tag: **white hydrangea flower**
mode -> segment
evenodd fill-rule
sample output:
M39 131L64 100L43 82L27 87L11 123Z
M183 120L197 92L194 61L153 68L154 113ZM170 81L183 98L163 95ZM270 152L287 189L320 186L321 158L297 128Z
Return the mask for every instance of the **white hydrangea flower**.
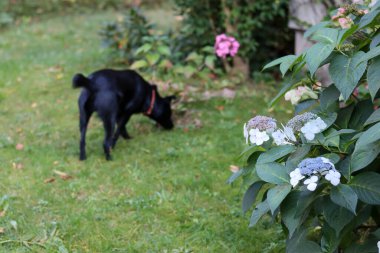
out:
M329 170L327 174L325 175L325 179L329 181L332 185L336 186L340 183L340 179L341 175L338 171L333 170Z
M312 141L310 140L314 140L316 134L317 134L323 131L327 126L323 120L319 117L318 118L310 121L305 124L300 130L303 134L307 140Z
M261 132L259 129L251 129L249 132L250 138L249 136L250 141L252 144L261 145L265 142L269 140L269 135L264 131Z
M291 172L290 173L290 182L293 187L295 187L299 182L301 180L306 177L302 175L299 168L297 168Z
M284 133L280 130L276 130L276 131L272 133L272 136L274 141L278 146L283 145L289 144L290 143L285 140L286 137Z
M312 175L314 176L312 176L304 181L304 184L307 185L307 189L311 191L314 191L316 189L318 180L319 179L318 176Z

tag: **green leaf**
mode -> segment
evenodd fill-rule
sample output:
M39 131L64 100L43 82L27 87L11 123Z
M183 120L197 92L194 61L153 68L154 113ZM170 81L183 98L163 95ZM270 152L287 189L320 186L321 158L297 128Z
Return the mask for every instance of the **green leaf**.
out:
M328 113L330 114L326 114L324 113L319 115L320 117L325 123L328 129L336 120L337 118L337 113L333 112Z
M332 138L336 136L339 136L345 134L351 134L356 132L356 130L350 129L341 129L341 130L333 132L326 137L326 139Z
M330 224L325 223L322 228L321 235L322 235L321 242L321 247L324 253L335 253L338 246L339 246L341 238L337 236L335 230L328 225Z
M334 164L338 163L340 160L340 156L338 154L334 153L325 153L327 154L323 154L323 157L327 158Z
M162 55L166 56L170 56L171 54L170 48L166 46L159 46L157 49L158 52Z
M350 211L354 214L356 214L356 209L358 198L355 192L349 185L340 184L337 186L332 188L330 193L330 197L333 202L338 205L345 208Z
M263 70L267 69L268 68L278 65L284 62L284 61L288 61L292 59L293 59L293 62L297 56L293 55L286 55L288 56L284 56L274 60L264 66Z
M247 160L249 156L251 156L253 153L266 151L264 147L253 145L251 146L247 146L241 153L238 157L239 160Z
M380 142L374 142L376 143L371 143L366 146L367 147L359 148L355 147L355 149L353 153L352 152L351 165L351 172L354 172L360 170L364 168L376 159L380 152Z
M308 38L309 37L317 31L322 28L325 27L331 23L327 21L322 21L324 22L320 22L306 30L306 32L304 34L304 38Z
M374 100L377 93L380 88L380 70L379 72L380 66L380 57L376 57L369 66L367 72L367 78L368 86L372 100Z
M250 208L255 201L258 194L261 188L265 183L266 182L260 181L256 181L258 182L254 182L247 190L244 195L242 205L242 209L244 213Z
M339 43L340 45L345 42L345 40L353 34L358 30L358 25L353 25L348 29L344 29L342 30L340 36L341 34L341 37L339 41Z
M373 37L371 42L370 45L370 49L371 49L379 45L380 43L380 33L379 33Z
M205 59L205 65L210 69L214 69L215 65L214 63L216 59L215 56L206 56Z
M296 151L289 156L287 162L286 160L286 164L287 172L290 173L290 171L294 170L297 166L304 158L309 152L311 148L311 145L309 144L305 144L301 146L298 146L296 150Z
M291 89L294 84L291 80L288 80L284 82L282 88L278 94L272 99L269 105L270 105L271 108L275 103L277 103L280 98L289 90Z
M334 48L334 44L330 43L319 42L319 43L314 44L312 47L307 50L305 58L307 64L311 75L312 77L316 71L319 67L322 62L333 52Z
M336 166L336 167L349 182L351 178L351 168L350 161L351 163L351 158L352 157L348 156L347 157L339 162Z
M339 99L340 93L338 89L333 84L323 90L320 96L320 105L323 111L335 111L339 109Z
M353 57L349 57L344 55L339 55L332 59L329 69L330 75L335 85L342 94L344 99L347 100L350 96L366 69L367 63L366 61L359 63L365 53L360 51L353 55Z
M307 111L311 111L312 110L318 106L319 106L319 103L317 99L308 99L298 103L295 107L295 112L296 114L300 114Z
M135 70L143 68L148 66L148 63L144 60L137 60L139 61L135 61L130 67L130 68Z
M371 48L367 53L361 55L361 57L357 63L358 65L362 63L363 62L365 62L380 55L380 46L376 46L378 47Z
M272 214L274 214L275 210L279 207L281 203L289 193L291 190L291 185L287 184L281 184L283 185L278 185L275 187L270 189L267 194L267 201L270 208Z
M354 214L353 214L344 207L340 206L337 205L330 201L325 201L323 206L323 210L324 216L328 224L335 230L337 236L344 227L346 225L354 218Z
M359 138L356 144L356 148L360 149L361 148L366 148L368 144L375 142L379 140L380 140L380 122L372 126L364 132L363 133Z
M320 42L331 44L334 46L335 46L338 44L339 40L339 31L338 29L328 28L323 28L321 29L320 29L316 32L314 34L312 38L314 40Z
M259 203L255 208L251 215L249 227L251 227L255 226L261 217L269 211L269 206L267 202L268 201L264 201L260 203Z
M372 23L377 17L380 13L380 9L374 9L367 14L362 17L359 23L359 29L361 29Z
M364 126L366 126L380 121L380 110L377 110L373 112L364 124Z
M281 218L283 222L287 228L289 233L289 238L291 238L296 230L300 225L303 217L299 216L297 217L295 216L297 208L297 204L300 192L298 191L294 191L287 195L285 199L282 203L280 208L281 210Z
M232 184L234 181L245 173L245 170L244 169L240 169L240 170L234 173L227 179L227 183L230 184Z
M150 44L144 44L135 51L135 55L139 55L141 53L147 53L152 47L152 45Z
M156 53L151 53L153 54L147 54L146 56L147 62L148 60L149 65L151 65L151 66L157 63L160 57L160 55Z
M272 148L266 152L262 153L259 157L257 161L257 165L262 164L276 161L276 160L285 156L291 153L295 150L295 146L291 145L280 145L282 146L277 146Z
M362 129L364 124L373 112L374 111L373 104L370 98L365 100L360 101L355 105L349 121L348 128L355 129Z
M322 253L320 246L316 243L307 239L307 229L303 228L296 232L291 239L287 240L286 245L286 253Z
M285 166L282 165L278 163L264 163L266 164L261 164L256 166L256 171L259 177L266 182L272 183L275 184L282 184L286 183L289 184L289 176L286 170Z
M371 163L376 159L380 152L380 144L379 142L377 143L372 143L368 144L365 148L359 148L355 147L355 149L352 155L351 164L350 163L351 171L352 172L354 172L360 170L364 168Z
M350 184L351 188L355 191L359 199L365 203L373 205L380 205L380 174L373 172L366 172L359 174L353 178Z
M294 55L290 55L282 61L280 65L280 70L282 74L282 76L285 76L286 73L293 64L298 58L298 57Z

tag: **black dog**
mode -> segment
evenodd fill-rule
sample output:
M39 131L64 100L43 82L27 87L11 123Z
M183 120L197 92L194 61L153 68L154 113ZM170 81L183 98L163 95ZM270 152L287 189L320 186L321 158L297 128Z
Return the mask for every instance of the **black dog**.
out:
M151 85L146 81L137 73L131 70L118 71L118 70L105 69L97 71L86 77L81 74L76 74L73 78L73 88L83 87L83 88L78 100L80 115L80 131L81 135L80 144L80 160L86 160L85 141L86 130L90 117L95 110L103 122L105 132L105 136L103 146L107 161L111 159L110 151L115 145L120 135L126 139L130 138L126 129L126 125L132 114L139 113L143 113L150 118L154 120L166 129L173 129L173 123L171 119L171 112L170 101L176 97L172 96L163 98L159 95L156 85Z

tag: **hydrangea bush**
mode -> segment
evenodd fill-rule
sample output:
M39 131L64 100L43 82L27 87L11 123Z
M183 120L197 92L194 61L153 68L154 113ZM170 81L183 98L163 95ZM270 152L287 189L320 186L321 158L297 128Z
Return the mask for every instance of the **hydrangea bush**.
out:
M380 112L377 108L380 95L380 1L370 7L363 5L346 5L331 14L331 20L322 22L310 28L305 35L317 43L300 55L289 55L278 59L266 65L264 69L278 65L284 77L284 81L281 91L271 102L272 106L283 96L295 106L296 115L286 123L266 116L256 116L244 124L243 131L247 147L240 156L246 165L230 177L230 184L242 175L247 189L243 198L243 211L247 212L253 205L250 226L254 226L261 218L267 214L280 223L286 236L286 250L291 253L322 252L378 252L377 243L380 239L380 126ZM332 83L323 87L316 76L316 71L327 63Z

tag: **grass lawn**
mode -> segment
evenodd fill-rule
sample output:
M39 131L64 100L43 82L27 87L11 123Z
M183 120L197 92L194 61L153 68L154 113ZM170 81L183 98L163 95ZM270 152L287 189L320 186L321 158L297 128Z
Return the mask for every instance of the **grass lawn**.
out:
M88 161L78 162L79 137L77 99L79 91L71 89L71 77L78 72L88 74L92 71L107 66L107 54L100 46L100 40L97 33L103 21L116 19L112 12L91 14L56 17L37 23L21 25L3 32L0 37L0 170L0 252L222 252L283 252L283 240L279 227L272 224L269 219L252 228L248 228L249 215L243 215L240 209L242 194L239 184L232 187L225 183L231 173L228 168L243 147L242 123L253 115L253 111L266 114L264 106L267 100L257 92L253 97L241 96L232 102L220 98L186 105L191 116L201 120L203 127L178 127L169 132L156 129L151 121L140 115L134 116L128 125L129 132L134 138L128 141L121 140L113 153L113 161L107 163L102 151L103 129L97 117L92 118L87 137ZM67 172L72 178L64 181L55 171Z

